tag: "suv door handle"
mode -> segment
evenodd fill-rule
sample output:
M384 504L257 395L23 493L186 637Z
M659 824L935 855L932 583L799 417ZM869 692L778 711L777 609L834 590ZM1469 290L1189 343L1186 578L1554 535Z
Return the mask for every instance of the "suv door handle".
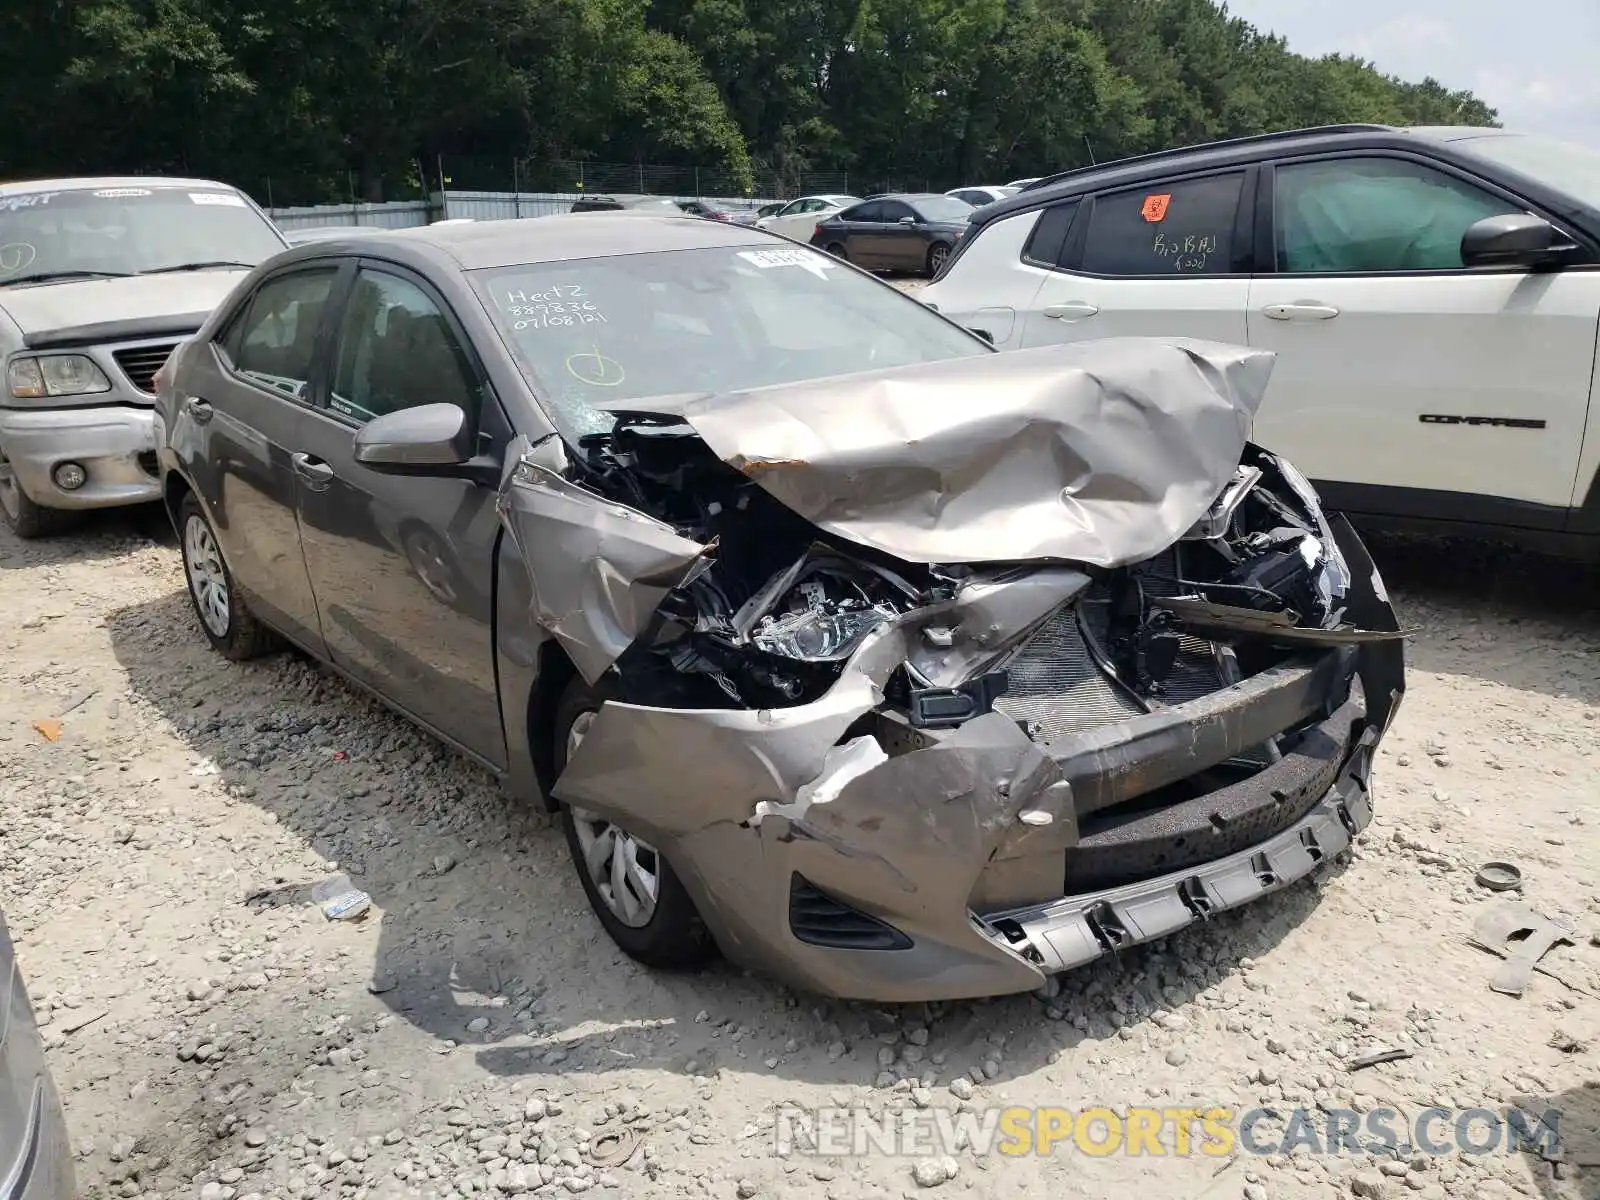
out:
M1062 304L1046 306L1042 310L1042 315L1048 318L1069 321L1085 319L1097 314L1099 310L1098 306L1091 303L1080 301L1075 301Z
M1338 316L1340 310L1333 306L1307 301L1291 303L1266 305L1262 310L1263 315L1270 319L1286 321L1326 320Z
M327 463L313 456L300 452L292 455L291 461L295 474L301 478L312 491L325 491L334 478L334 471Z
M208 402L195 396L185 401L185 409L189 416L198 424L207 424L214 415L214 407Z

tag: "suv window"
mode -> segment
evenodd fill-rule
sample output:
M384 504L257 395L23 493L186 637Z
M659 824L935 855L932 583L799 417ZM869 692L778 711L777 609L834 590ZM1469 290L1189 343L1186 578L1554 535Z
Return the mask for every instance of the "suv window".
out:
M365 269L357 276L340 330L336 375L328 406L339 415L362 422L387 413L431 403L454 403L472 414L476 413L475 375L441 310L421 288L397 276Z
M1171 182L1161 182L1095 197L1083 252L1082 269L1088 273L1114 276L1191 275L1227 274L1233 270L1234 230L1245 174L1239 172Z
M1279 166L1274 178L1277 269L1285 273L1426 271L1464 269L1459 246L1467 228L1485 217L1522 211L1518 207L1439 170L1406 160L1382 158L1344 158Z
M337 274L333 268L299 271L271 278L257 290L240 322L228 333L225 348L237 372L260 384L299 398L303 395L311 374L320 319Z

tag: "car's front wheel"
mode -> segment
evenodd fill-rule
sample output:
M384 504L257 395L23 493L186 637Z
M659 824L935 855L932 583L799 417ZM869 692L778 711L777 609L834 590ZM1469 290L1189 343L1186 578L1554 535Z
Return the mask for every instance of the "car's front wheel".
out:
M0 512L7 526L18 538L31 539L49 536L69 528L76 514L37 505L23 490L12 466L0 450Z
M281 642L275 633L256 618L237 589L221 553L215 533L193 493L186 493L179 507L178 518L181 549L190 598L205 635L215 650L234 662L251 659L280 648Z
M611 939L630 957L651 967L682 968L698 966L713 958L717 950L688 893L664 857L655 848L604 817L578 807L562 805L562 819L571 855L590 905ZM554 775L557 779L591 727L605 697L577 676L568 687L557 709L554 733Z

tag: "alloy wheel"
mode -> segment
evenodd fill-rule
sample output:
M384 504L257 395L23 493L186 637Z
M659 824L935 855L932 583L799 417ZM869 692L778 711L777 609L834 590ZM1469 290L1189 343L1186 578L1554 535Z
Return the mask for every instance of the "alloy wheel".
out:
M214 535L203 519L191 513L185 524L183 543L184 564L200 616L207 629L217 638L226 638L231 617L229 584Z
M585 865L595 889L611 913L624 924L632 928L641 928L649 924L656 912L660 883L660 862L655 849L604 818L583 809L572 807L571 814ZM584 712L575 719L567 736L566 751L569 763L593 723L595 712Z

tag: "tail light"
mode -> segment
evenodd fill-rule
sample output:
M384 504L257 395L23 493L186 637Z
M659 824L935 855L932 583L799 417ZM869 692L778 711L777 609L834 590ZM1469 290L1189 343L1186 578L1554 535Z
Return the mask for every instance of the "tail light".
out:
M814 228L813 237L820 235L823 227L823 224L819 222Z
M727 222L731 219L729 213L717 211L710 214L713 219L722 222Z

